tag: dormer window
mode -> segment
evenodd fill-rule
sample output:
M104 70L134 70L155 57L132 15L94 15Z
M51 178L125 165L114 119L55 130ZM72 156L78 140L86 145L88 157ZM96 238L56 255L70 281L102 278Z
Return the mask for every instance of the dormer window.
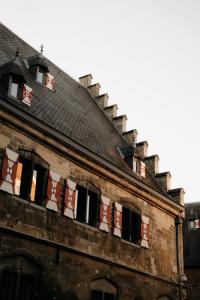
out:
M31 106L32 97L33 93L32 88L29 87L26 83L23 72L23 65L20 58L17 56L12 60L0 66L0 83L1 85L4 89L8 96L16 100L20 100L24 103L29 106Z
M49 72L49 70L47 62L45 58L41 52L40 54L38 54L29 58L28 57L28 61L29 67L36 81L52 91L55 92L55 81L54 76L52 76Z
M10 91L10 96L16 99L18 99L20 95L20 87L18 82L16 81L18 80L14 80L12 76L11 78Z
M41 66L37 66L37 68L36 81L42 84L42 86L45 82L45 76L46 72L45 71Z

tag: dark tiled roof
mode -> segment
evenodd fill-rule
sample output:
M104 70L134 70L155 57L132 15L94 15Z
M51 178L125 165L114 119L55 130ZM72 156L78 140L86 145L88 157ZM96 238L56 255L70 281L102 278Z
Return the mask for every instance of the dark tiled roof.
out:
M185 220L183 226L184 249L184 258L185 266L200 266L200 229L189 229L188 224L188 220L200 219L200 202L195 202L197 203L193 203L185 204Z
M49 71L47 62L44 56L40 53L40 54L35 55L29 58L28 57L28 62L30 67L37 66L42 66L44 69L45 70L48 72Z
M11 60L12 61L7 62L0 66L0 76L3 76L7 74L14 74L20 78L20 82L26 82L24 76L22 69L20 65L20 61L18 57Z
M19 48L21 61L21 67L27 83L33 90L33 96L31 108L18 101L14 100L8 97L6 92L0 87L0 96L22 110L32 115L32 116L60 132L74 141L128 173L134 177L141 178L134 174L126 162L119 155L117 148L127 145L122 136L116 129L85 88L81 86L78 82L69 76L47 59L43 57L43 62L48 66L49 72L55 77L56 83L56 92L54 93L50 90L35 81L35 79L30 71L26 66L25 60L31 59L34 63L34 59L38 57L39 53L21 39L0 23L0 65L10 61L15 57L16 49ZM147 174L147 179L141 179L156 190L162 191L154 179Z

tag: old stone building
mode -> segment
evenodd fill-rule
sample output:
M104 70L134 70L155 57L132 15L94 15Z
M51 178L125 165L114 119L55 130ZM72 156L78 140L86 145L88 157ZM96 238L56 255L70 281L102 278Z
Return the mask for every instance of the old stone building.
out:
M200 202L195 202L193 203L187 203L185 206L185 219L183 225L184 250L184 258L185 272L187 276L187 300L199 300L200 296L200 253L199 255L200 249Z
M148 156L148 142L137 142L137 130L126 131L126 115L117 116L117 105L108 105L108 94L100 94L100 84L92 84L92 75L81 76L79 83L73 79L17 36L1 24L0 29L0 165L1 169L0 186L0 299L26 299L89 300L184 299L184 277L182 249L182 219L184 215L183 189L170 189L170 172L159 173L159 155Z

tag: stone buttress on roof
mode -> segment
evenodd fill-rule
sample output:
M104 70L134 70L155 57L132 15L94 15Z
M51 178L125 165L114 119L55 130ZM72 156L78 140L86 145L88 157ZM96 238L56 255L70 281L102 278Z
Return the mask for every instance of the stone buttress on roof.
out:
M126 115L117 116L117 105L108 105L108 94L99 94L100 88L100 84L92 84L92 75L81 76L79 83L34 49L2 24L0 22L0 69L4 70L5 66L14 60L17 48L20 53L18 59L20 62L20 69L24 77L26 82L33 90L33 95L30 107L18 100L12 99L0 84L0 98L10 103L21 110L56 130L85 148L99 156L130 175L139 179L158 191L179 203L183 204L182 197L183 189L170 190L170 172L158 173L158 155L147 157L147 142L136 143L137 130L126 131ZM35 66L36 64L41 65L54 76L56 83L56 88L53 92L37 82L30 70L30 66ZM144 162L146 166L146 174L145 178L137 175L130 167L129 159L124 159L123 154L127 155L131 154L133 148L133 156L135 156Z

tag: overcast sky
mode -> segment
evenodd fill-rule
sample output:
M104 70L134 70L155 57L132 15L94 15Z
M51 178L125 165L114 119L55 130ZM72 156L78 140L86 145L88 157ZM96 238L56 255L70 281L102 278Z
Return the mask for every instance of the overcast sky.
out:
M109 104L118 104L118 115L126 114L128 118L127 129L138 129L138 141L146 140L149 145L149 155L158 154L160 158L160 172L170 171L172 176L172 188L184 187L186 202L200 201L200 182L199 178L200 160L200 142L199 138L200 118L200 0L194 0L71 0L60 0L54 1L48 0L7 0L0 3L0 19L3 23L36 49L40 50L40 43L44 44L44 54L52 61L67 73L76 79L83 75L90 73L93 75L93 82L99 82L101 86L101 91L109 94Z

